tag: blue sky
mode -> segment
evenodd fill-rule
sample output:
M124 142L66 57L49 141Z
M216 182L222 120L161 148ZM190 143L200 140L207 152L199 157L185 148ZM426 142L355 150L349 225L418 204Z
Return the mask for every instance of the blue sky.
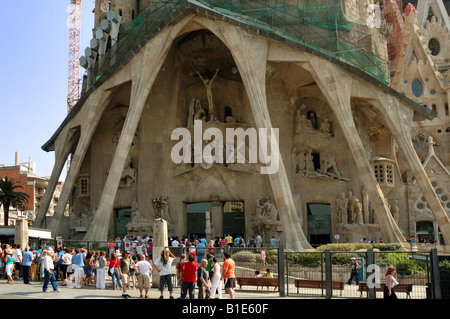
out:
M13 1L2 1L2 19L0 19L0 39L1 43L0 58L0 117L1 125L0 164L14 165L16 151L20 153L20 162L26 162L30 160L36 163L36 176L50 176L54 163L54 152L45 152L40 148L50 138L67 115L68 60L69 54L69 29L67 25L69 14L68 7L71 0L15 0ZM93 4L94 0L82 0L81 55L91 39L94 21ZM66 168L59 179L64 181ZM84 69L80 68L80 78L84 73Z

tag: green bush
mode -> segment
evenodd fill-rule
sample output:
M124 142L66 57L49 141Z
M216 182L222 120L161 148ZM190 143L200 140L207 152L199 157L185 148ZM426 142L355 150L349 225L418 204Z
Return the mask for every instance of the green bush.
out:
M439 262L440 283L441 285L442 298L445 299L450 299L450 261L446 260Z
M266 252L266 262L269 264L274 264L278 262L278 250L276 249L267 249Z
M374 245L373 243L373 248L382 251L398 251L402 250L402 244L398 243L375 243Z
M332 254L332 264L337 265L349 265L351 262L351 258L354 255L336 253L334 254Z
M288 262L289 262L300 265L306 267L312 267L310 268L319 267L321 264L321 255L320 253L308 252L305 252L301 253L292 253L288 254Z
M243 250L233 254L233 260L237 262L244 262L255 263L259 261L260 259L260 255L258 254L256 254L249 250Z
M328 244L317 247L317 251L321 251L322 252L328 249L328 250L333 251L351 251L364 250L371 249L373 248L372 244L364 243L340 243L342 244L334 243L330 243L332 244Z
M417 274L423 271L422 267L415 261L413 260L401 260L395 264L397 271L398 275L412 275Z

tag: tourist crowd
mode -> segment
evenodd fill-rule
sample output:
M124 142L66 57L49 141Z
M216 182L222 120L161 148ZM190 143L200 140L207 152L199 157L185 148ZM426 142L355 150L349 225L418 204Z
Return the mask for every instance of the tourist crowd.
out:
M141 298L149 298L148 291L152 284L152 271L157 270L159 283L160 298L164 298L164 289L167 288L170 298L174 298L174 286L178 285L180 289L180 298L186 298L195 299L194 291L198 289L198 299L222 298L222 291L224 287L230 297L234 299L234 289L236 285L235 272L235 265L227 247L261 247L262 241L261 236L249 237L246 241L240 236L233 236L218 237L208 242L204 237L194 236L190 239L186 236L174 236L168 239L169 246L161 251L157 256L153 256L153 240L151 236L127 236L123 238L117 238L109 241L105 249L90 251L85 247L81 248L61 246L54 250L50 247L31 249L27 246L23 249L20 245L11 246L5 243L0 249L0 267L4 272L5 279L11 284L18 280L23 280L24 285L37 280L43 283L42 291L46 292L51 284L54 291L60 291L57 284L71 288L94 287L98 289L106 289L106 278L110 279L112 289L121 289L123 298L130 298L126 289L139 289Z

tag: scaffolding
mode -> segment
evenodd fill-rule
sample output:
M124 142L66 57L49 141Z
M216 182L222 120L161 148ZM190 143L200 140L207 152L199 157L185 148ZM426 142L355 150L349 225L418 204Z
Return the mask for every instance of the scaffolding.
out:
M389 64L389 68L391 73L395 72L397 66L399 54L401 53L403 35L404 23L402 15L402 0L382 0L380 4L381 8L382 16L390 29L387 44L388 48Z
M195 8L197 12L202 8L212 13L216 13L235 21L304 46L319 52L328 57L341 61L362 71L385 84L389 84L389 61L380 54L379 49L373 42L372 32L363 21L353 21L345 11L341 0L198 0L169 0L165 1L150 1L150 7L134 19L127 32L121 35L121 39L116 48L112 48L110 55L115 55L104 61L110 65L134 46L142 45L141 41L146 39L174 20L187 8ZM366 8L356 8L361 10Z

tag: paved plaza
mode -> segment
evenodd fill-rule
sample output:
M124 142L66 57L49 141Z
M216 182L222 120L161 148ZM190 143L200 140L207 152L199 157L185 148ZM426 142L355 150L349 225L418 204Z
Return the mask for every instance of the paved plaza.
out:
M12 284L8 284L6 280L0 279L0 299L22 299L26 298L47 299L123 299L121 289L112 290L110 281L107 285L106 289L96 289L95 286L76 288L69 288L58 281L58 287L61 292L54 292L50 283L47 293L42 292L42 287L43 283L38 281L33 281L29 284L24 284L22 280L17 280ZM280 299L278 291L250 292L240 292L238 288L236 291L236 299ZM145 299L140 297L139 288L134 289L127 289L127 293L130 295L131 299ZM160 295L158 288L150 288L149 293L150 299L157 299ZM175 286L173 294L174 298L179 298L181 288ZM164 299L169 299L169 294L166 288L164 294ZM222 295L223 299L231 299L224 291ZM195 295L197 296L197 289Z

